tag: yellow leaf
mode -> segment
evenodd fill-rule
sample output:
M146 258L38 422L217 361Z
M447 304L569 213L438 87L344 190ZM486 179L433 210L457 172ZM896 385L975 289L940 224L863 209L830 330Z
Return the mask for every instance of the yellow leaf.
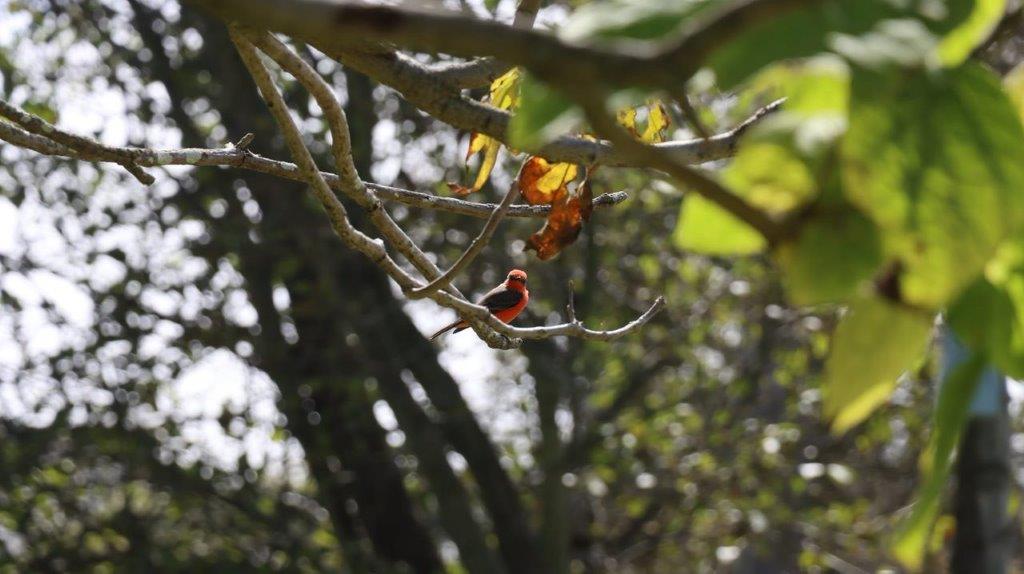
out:
M491 105L500 109L509 110L514 108L519 102L518 85L521 74L519 68L513 68L492 82L489 94Z
M466 157L467 160L473 155L482 150L492 139L492 138L478 132L473 132L470 139L469 146Z
M467 160L475 154L483 151L484 155L472 187L467 187L455 182L449 182L448 186L457 194L464 195L480 190L488 179L496 163L498 153L502 145L500 141L475 131L471 136L466 156ZM518 68L513 68L492 82L489 93L489 102L495 107L509 111L519 104L518 85L521 73Z
M670 119L665 109L664 104L658 101L653 101L649 103L649 110L647 124L643 132L640 136L641 141L648 143L655 143L663 141L664 137L664 133L670 124Z
M485 147L484 157L482 161L475 181L472 188L474 192L481 189L486 182L495 164L500 146L498 141L491 138L486 138L489 140Z
M625 108L618 111L616 115L617 122L635 137L637 136L636 122L637 108Z
M664 131L670 126L671 120L662 102L655 100L651 100L645 106L626 108L619 110L616 115L617 122L637 139L646 143L656 143L664 140ZM642 130L637 124L638 111L642 108L647 108L647 118Z

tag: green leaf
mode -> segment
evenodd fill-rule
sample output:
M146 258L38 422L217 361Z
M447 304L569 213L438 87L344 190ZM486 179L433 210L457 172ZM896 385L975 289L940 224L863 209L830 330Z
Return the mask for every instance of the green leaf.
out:
M41 102L28 101L21 105L25 111L39 117L50 124L55 124L58 120L58 114L56 110L47 103Z
M706 63L715 72L721 89L729 90L772 62L810 56L835 49L860 61L915 66L927 61L949 66L960 64L985 37L1001 16L1006 0L937 0L917 1L895 0L824 0L782 13L751 26L731 41L714 51ZM680 37L687 24L728 3L724 0L606 0L586 4L575 11L560 31L561 38L572 42L632 39L637 40L668 40Z
M850 76L849 66L840 58L834 55L827 54L795 62L784 62L770 66L756 76L750 83L749 93L770 92L774 98L785 97L786 101L782 113L797 116L804 119L826 115L846 116L849 104Z
M948 310L947 317L950 326L968 347L987 356L1004 372L1011 377L1024 378L1024 248L1019 240L1002 245L997 256L987 267L985 276L974 282Z
M852 298L873 275L882 261L880 244L877 231L874 224L853 208L841 211L837 210L815 216L801 228L800 234L794 242L784 243L775 250L774 255L782 271L782 282L792 302L798 305L810 305L833 302L843 302Z
M966 22L974 7L974 0L939 0L927 2L901 2L893 0L825 0L784 14L751 27L733 41L713 53L708 63L715 72L720 87L724 90L730 89L770 63L786 59L807 57L837 48L848 55L885 56L885 61L915 65L933 55L943 36ZM950 41L946 57L950 63L955 63L955 55L977 35L966 30Z
M920 568L926 543L938 512L940 499L952 465L952 456L967 417L970 403L984 366L984 359L979 355L973 355L970 359L959 365L941 385L935 411L933 432L921 462L922 481L912 513L900 527L892 547L893 554L909 569L916 570Z
M758 232L716 205L699 196L691 194L687 196L682 205L680 217L674 235L675 244L682 249L702 253L716 255L744 255L757 253L763 251L767 245L763 237Z
M621 38L642 39L649 40L671 35L679 31L683 23L699 12L720 4L721 0L613 0L585 4L575 11L559 31L560 36L567 41L596 40Z
M840 322L834 335L831 352L826 364L822 391L825 417L832 419L832 432L843 433L863 420L888 399L895 387L899 376L919 361L926 351L932 327L932 319L930 315L874 297L865 297L853 302Z
M521 80L520 104L512 118L509 127L509 146L515 149L535 149L552 140L571 131L580 121L581 117L577 108L564 96L526 73Z
M1021 220L1020 191L1024 186L1024 130L995 75L977 65L971 64L943 73L890 75L875 74L862 70L854 74L849 128L841 146L841 174L844 194L882 229L886 255L901 262L904 272L900 278L901 294L907 302L936 310L943 307L974 280L1004 238Z

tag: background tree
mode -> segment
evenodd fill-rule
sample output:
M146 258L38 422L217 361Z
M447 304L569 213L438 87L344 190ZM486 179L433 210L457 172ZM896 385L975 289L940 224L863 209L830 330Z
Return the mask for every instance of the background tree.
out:
M940 568L952 517L938 512L951 446L967 402L939 398L936 439L925 439L935 397L926 353L934 315L942 309L974 354L1013 375L1020 369L1017 335L1020 147L1016 75L1002 88L980 56L1004 72L1013 67L1017 13L1000 2L759 2L551 4L538 13L539 3L412 9L312 1L171 3L35 0L8 4L1 44L3 164L0 168L0 306L0 566L10 571L253 570L391 572L737 571L870 571L898 564ZM513 265L528 268L534 299L517 329L490 320L460 295L481 292ZM438 303L468 318L492 351L467 333L435 347L421 335L442 323ZM921 451L930 462L921 501L909 510ZM481 147L482 165L462 174L466 146ZM481 183L475 194L460 198L445 183ZM529 184L524 163L556 176ZM953 389L969 394L974 373L964 370ZM551 163L500 150L503 142Z

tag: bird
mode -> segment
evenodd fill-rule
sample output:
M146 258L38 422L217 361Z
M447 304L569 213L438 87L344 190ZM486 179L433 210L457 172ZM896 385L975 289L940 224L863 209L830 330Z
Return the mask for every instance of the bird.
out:
M529 300L529 292L526 287L527 283L527 273L518 269L512 269L508 274L506 280L484 295L477 304L488 308L495 317L504 322L508 323L517 317L526 306ZM430 340L434 340L441 335L451 330L456 334L470 326L465 320L459 319L444 327L429 337Z

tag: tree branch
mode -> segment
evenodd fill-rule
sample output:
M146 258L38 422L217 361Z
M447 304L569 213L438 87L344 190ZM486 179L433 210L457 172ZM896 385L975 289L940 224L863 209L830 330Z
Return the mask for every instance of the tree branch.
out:
M220 12L229 20L240 16L248 22L267 22L268 27L285 31L313 45L332 58L400 92L410 103L438 119L461 130L479 132L506 142L510 114L462 95L437 69L419 62L401 53L354 48L351 41L345 41L335 33L318 35L302 26L283 26L271 16L257 14L249 8L240 13ZM624 155L607 143L565 135L543 147L535 153L552 161L588 164L598 162L609 166L634 167ZM673 156L676 161L691 164L721 159L733 155L738 134L731 131L711 138L661 143L659 147ZM439 17L454 19L458 26L465 25L472 27L482 22L490 27L512 34L532 34L522 42L527 53L534 50L533 37L538 36L549 42L558 42L552 36L538 32L520 30L490 22L448 14ZM558 68L577 69L578 63L566 52L557 51L546 58L536 58ZM288 17L303 23L309 14L298 15L292 2L280 0L253 0L278 10L294 13ZM318 5L322 9L356 9L352 3L333 3L326 0L301 0L303 4ZM195 0L199 4L215 9L221 5L249 4L240 0ZM362 9L395 10L407 17L408 13L396 8L363 6ZM552 81L556 84L569 84L573 79L559 76ZM473 56L488 52L490 44L484 43ZM576 84L593 85L591 80L576 80ZM604 66L602 62L595 62L596 67ZM571 66L560 66L570 60ZM670 67L674 78L676 69ZM422 15L415 13L417 19Z
M260 60L255 48L238 29L231 29L231 36L269 109L281 128L296 164L261 158L242 149L211 150L207 149L154 150L132 147L115 148L60 130L0 99L0 115L14 118L22 127L29 126L43 135L0 121L0 139L44 154L90 161L110 161L127 166L204 165L230 165L271 174L308 183L327 214L333 230L345 244L366 256L406 291L421 287L389 254L382 242L371 238L352 226L345 207L334 194L328 179L334 177L335 187L351 195L371 212L386 215L379 200L359 179L353 167L346 165L347 134L341 134L344 119L333 115L326 99L321 106L332 118L335 151L341 173L338 177L321 172L317 167L266 68ZM515 348L524 341L560 336L607 341L621 337L641 327L665 305L660 296L645 313L625 326L611 330L592 330L576 321L559 325L527 328L512 327L495 318L487 308L469 302L450 284L448 290L431 293L429 297L441 305L456 310L490 347L504 349ZM441 208L448 207L476 215L482 210L493 216L492 206L445 198L430 199L428 195L378 186L373 186L396 198L415 204ZM440 276L441 272L430 262L414 254L423 254L390 218L379 217L379 229L394 225L390 232L400 237L389 237L397 246L408 240L415 260L429 280ZM519 205L518 216L542 215L545 209ZM615 204L626 198L621 193L605 195L598 205Z
M442 273L433 262L428 258L391 217L373 191L367 188L358 174L352 159L348 122L345 113L331 88L309 64L268 32L245 31L246 37L300 82L310 93L322 109L332 137L332 151L342 190L345 194L367 211L371 221L381 234L430 281ZM445 287L461 298L461 293L453 287Z
M94 140L69 133L58 129L48 122L39 117L22 110L0 98L0 115L15 123L28 132L52 141L57 144L73 150L84 159L107 161L115 162L121 165L142 184L147 185L154 183L155 179L140 168L130 153L124 153L125 148L115 148L101 144Z
M223 17L313 40L329 43L340 37L392 43L409 49L467 57L491 56L514 65L522 65L542 79L565 85L580 84L589 86L662 88L672 93L683 87L712 51L755 24L779 16L787 11L822 0L735 0L698 21L677 41L662 45L640 42L619 42L614 50L599 46L585 46L564 42L553 35L467 16L459 12L417 9L406 6L369 5L348 0L193 0Z
M260 60L255 48L239 30L231 28L231 37L273 115L279 124L300 171L311 185L315 195L324 208L335 232L344 242L369 258L392 278L405 292L418 285L389 255L383 244L370 238L352 226L348 219L345 208L333 193L313 161L311 154L302 141L301 134L286 107L283 98L271 79L268 71ZM629 324L614 330L604 331L591 330L578 323L544 327L522 328L510 327L492 315L486 307L474 304L455 294L438 290L429 297L442 305L456 310L488 345L494 348L506 349L518 347L524 339L540 339L563 335L595 340L610 341L625 335L642 326L664 306L664 299L659 297L648 311Z
M232 147L220 149L188 148L179 149L115 148L118 152L135 158L137 165L144 167L158 167L174 165L193 166L231 167L253 171L295 181L307 182L294 163L269 159L244 149L249 143L244 136ZM498 204L471 201L371 183L364 184L380 198L419 208L443 211L479 218L490 218ZM44 155L91 161L107 161L93 158L41 136L27 132L9 123L0 122L0 139L18 147L32 150ZM545 218L550 211L550 205L512 204L508 210L506 217L529 218ZM620 191L603 194L593 199L592 206L602 208L613 206L628 199L628 193ZM337 191L342 191L341 181L335 173L321 172L330 187Z

